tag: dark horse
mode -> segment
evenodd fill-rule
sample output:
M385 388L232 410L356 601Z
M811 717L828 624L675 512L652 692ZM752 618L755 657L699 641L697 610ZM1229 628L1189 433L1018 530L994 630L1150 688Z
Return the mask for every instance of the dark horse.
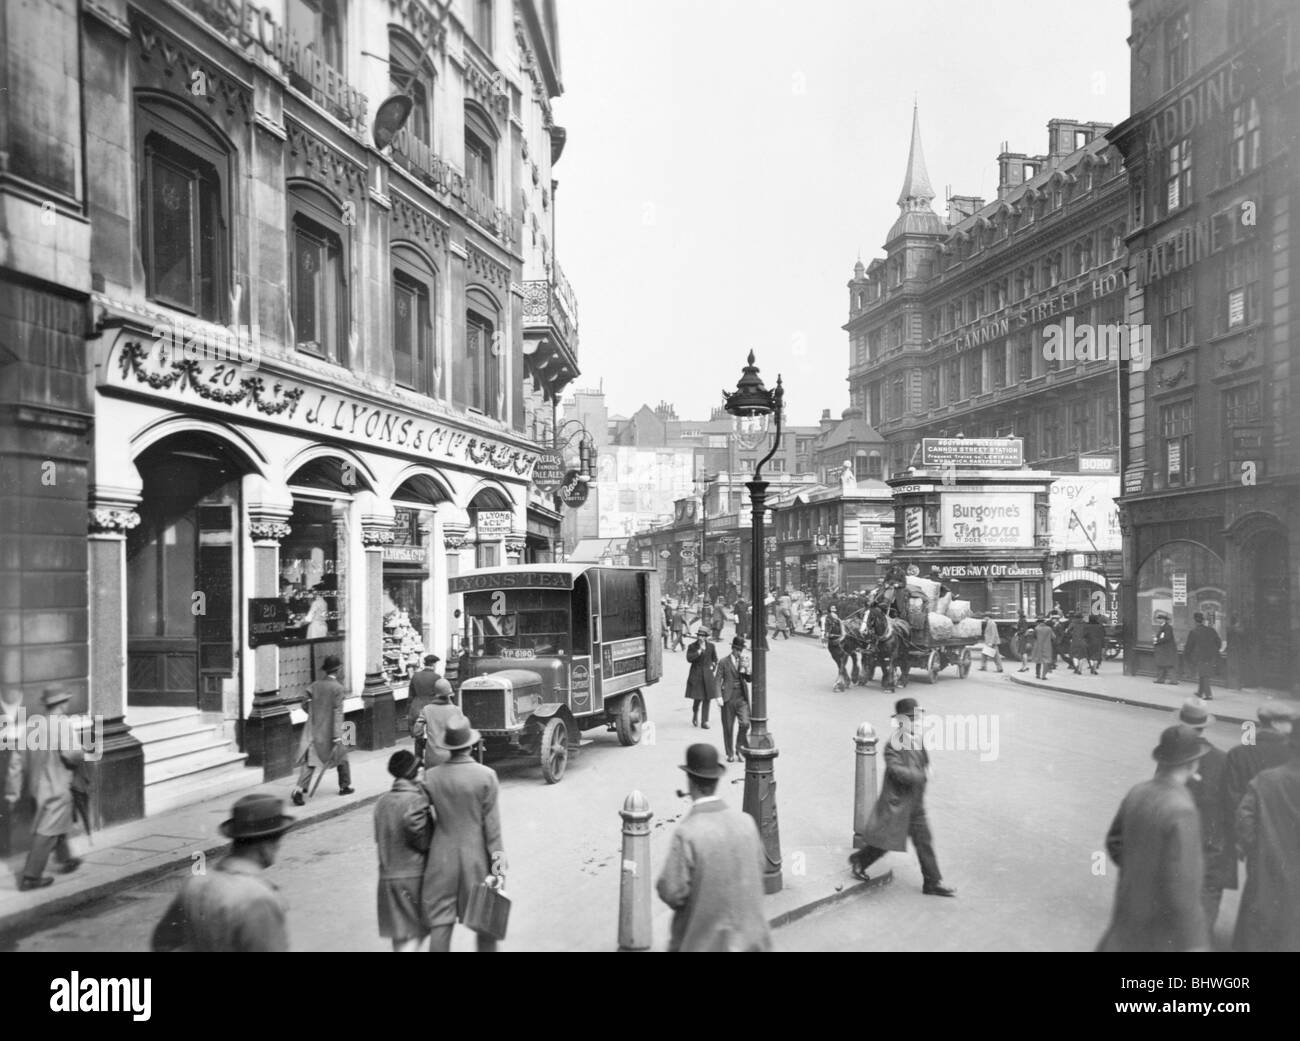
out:
M895 690L894 675L897 668L902 686L907 686L909 681L911 641L909 624L901 618L891 617L879 606L873 606L869 612L864 626L866 645L863 657L869 678L876 666L880 666L882 690L889 691Z
M860 657L868 646L868 638L861 628L860 610L841 621L842 635L827 637L827 648L837 667L838 675L833 690L840 693L850 685L866 685L874 670L864 659L861 664L866 666L865 672L860 666Z

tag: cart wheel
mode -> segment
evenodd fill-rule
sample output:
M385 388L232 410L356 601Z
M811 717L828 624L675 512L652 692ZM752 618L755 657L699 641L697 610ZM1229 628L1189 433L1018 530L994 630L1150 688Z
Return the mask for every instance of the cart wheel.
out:
M1106 660L1112 661L1118 659L1123 651L1120 645L1107 645L1104 650L1104 656Z
M626 747L638 744L641 738L643 724L645 719L645 708L640 692L632 692L622 698L619 704L615 721L615 726L620 744Z
M556 717L547 722L541 736L540 745L540 762L544 780L549 784L558 783L564 775L568 760L567 727L563 719Z
M965 678L970 671L972 659L969 648L962 649L958 663L958 673L961 678Z
M931 684L937 683L939 673L942 667L942 662L940 652L936 649L932 649L927 657L925 668Z

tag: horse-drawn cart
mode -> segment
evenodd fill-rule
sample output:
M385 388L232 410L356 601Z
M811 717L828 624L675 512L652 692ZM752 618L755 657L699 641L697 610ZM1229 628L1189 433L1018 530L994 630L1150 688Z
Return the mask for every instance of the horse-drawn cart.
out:
M940 671L949 666L956 666L959 677L965 678L970 671L972 660L972 647L983 642L979 637L954 637L943 639L932 639L928 624L923 632L913 632L911 637L912 647L910 653L911 667L925 672L930 683L937 683Z

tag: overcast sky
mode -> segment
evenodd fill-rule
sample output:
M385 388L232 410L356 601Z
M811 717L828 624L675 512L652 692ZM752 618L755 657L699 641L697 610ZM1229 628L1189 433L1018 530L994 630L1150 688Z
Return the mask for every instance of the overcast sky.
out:
M610 411L629 415L643 403L672 402L682 418L703 418L736 381L751 347L769 387L783 374L790 421L812 424L826 407L837 416L847 405L847 281L860 248L864 263L883 253L883 240L896 216L916 95L936 214L944 217L946 192L995 197L999 145L1031 154L1047 151L1046 122L1054 116L1119 123L1129 112L1127 0L910 0L898 3L869 0L558 0L564 96L555 105L556 120L568 128L567 148L558 167L556 253L579 298L581 388L603 385Z

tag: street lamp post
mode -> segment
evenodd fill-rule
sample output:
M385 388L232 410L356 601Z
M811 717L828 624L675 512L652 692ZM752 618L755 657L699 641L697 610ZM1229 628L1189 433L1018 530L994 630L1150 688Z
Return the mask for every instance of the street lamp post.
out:
M780 442L784 391L779 375L775 390L768 391L758 375L754 354L751 350L735 392L724 392L725 410L734 417L737 440L746 448L756 448L767 434L769 421L775 415L775 432L771 449L755 466L753 480L747 482L752 508L751 590L755 618L762 611L765 598L764 533L765 500L768 483L762 480L761 469L776 453ZM746 765L743 808L757 823L765 852L764 889L768 895L780 891L783 883L774 773L774 761L778 753L767 723L765 641L754 638L751 656L752 699L751 723L746 746L741 749Z

